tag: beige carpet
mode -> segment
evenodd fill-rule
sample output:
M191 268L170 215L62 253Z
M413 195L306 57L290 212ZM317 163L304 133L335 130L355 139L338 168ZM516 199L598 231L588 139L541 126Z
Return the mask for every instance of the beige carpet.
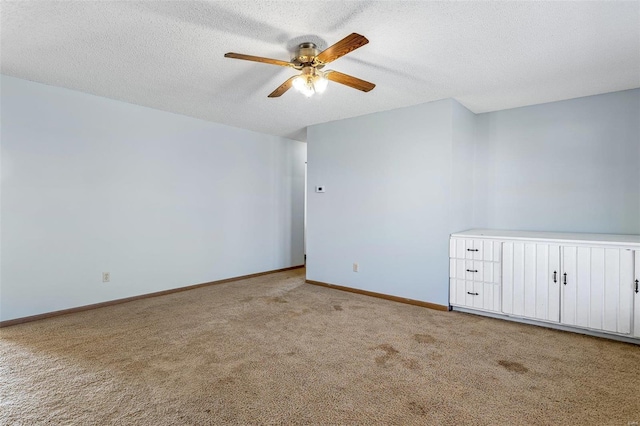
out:
M315 424L574 425L626 425L640 422L640 347L633 345L454 312L441 312L305 284L303 269L269 275L0 329L0 425L64 424L99 425Z

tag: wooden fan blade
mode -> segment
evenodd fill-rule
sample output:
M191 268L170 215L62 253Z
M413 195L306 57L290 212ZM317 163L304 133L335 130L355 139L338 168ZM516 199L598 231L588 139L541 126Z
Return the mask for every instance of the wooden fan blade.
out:
M331 62L345 55L358 48L363 46L369 42L367 38L357 33L353 33L328 48L316 56L315 62L326 64Z
M371 83L355 77L335 71L329 70L324 73L327 79L353 88L365 92L372 90L375 86L375 84Z
M245 60L258 62L276 65L280 66L291 67L295 65L291 63L286 61L267 58L229 52L224 55L225 57Z
M272 98L281 96L283 94L292 87L293 80L297 77L297 75L288 79L281 85L277 88L270 94L269 93L268 97Z

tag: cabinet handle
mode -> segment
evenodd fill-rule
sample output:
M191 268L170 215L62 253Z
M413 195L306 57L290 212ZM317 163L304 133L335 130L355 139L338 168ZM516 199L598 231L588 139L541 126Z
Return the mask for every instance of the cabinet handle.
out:
M637 278L635 281L635 293L639 293L639 281Z
M469 249L468 247L467 251L473 252L477 252L480 250L478 249Z
M467 272L471 272L476 273L478 272L478 270L474 270L466 269Z
M553 282L556 283L557 283L557 271L554 271L553 274Z
M563 284L566 285L567 285L567 273L562 274L564 275Z
M473 292L467 292L467 294L476 296L480 294L476 292L475 293Z

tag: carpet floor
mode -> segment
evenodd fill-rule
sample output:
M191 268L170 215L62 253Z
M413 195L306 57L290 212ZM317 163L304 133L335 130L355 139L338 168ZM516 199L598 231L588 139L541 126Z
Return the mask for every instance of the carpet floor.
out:
M640 421L640 346L461 313L432 310L306 284L303 269L284 272L147 299L0 329L0 425L72 424L99 425L317 424L560 425L629 425Z

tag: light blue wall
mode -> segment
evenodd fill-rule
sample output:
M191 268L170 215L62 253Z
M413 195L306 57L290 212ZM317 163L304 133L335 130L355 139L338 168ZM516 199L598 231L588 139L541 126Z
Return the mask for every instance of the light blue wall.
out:
M2 76L1 170L0 321L302 263L302 206L305 144ZM476 116L451 99L309 127L308 279L441 304L448 303L448 266L447 241L449 233L477 226L507 229L620 233L640 233L640 89L477 115ZM101 271L112 272L111 284L100 283ZM316 185L326 185L326 194L312 192ZM351 271L354 261L361 265L358 274Z
M308 129L308 174L307 279L446 305L448 301L448 236L452 229L451 207L453 139L452 126L454 100L445 100L421 105L313 126ZM313 192L317 185L326 185L326 193ZM360 272L353 272L352 263L359 263ZM461 147L465 138L460 136Z
M640 233L640 89L477 115L450 99L311 127L308 134L308 279L446 305L448 301L448 233L476 227L503 229L606 233ZM326 194L311 192L316 185L327 185ZM351 272L354 261L360 263L360 273Z
M477 226L501 229L632 234L640 234L640 89L612 93L501 111L478 115L479 129L476 166L479 182L476 194Z
M305 143L238 129L63 89L1 76L1 234L0 321L295 265L303 264L303 212ZM111 283L101 283L101 272L111 272Z
M476 115L457 102L452 100L452 154L451 179L452 183L451 200L449 204L450 212L450 232L454 232L474 226L474 202L475 149L477 130L477 122Z

